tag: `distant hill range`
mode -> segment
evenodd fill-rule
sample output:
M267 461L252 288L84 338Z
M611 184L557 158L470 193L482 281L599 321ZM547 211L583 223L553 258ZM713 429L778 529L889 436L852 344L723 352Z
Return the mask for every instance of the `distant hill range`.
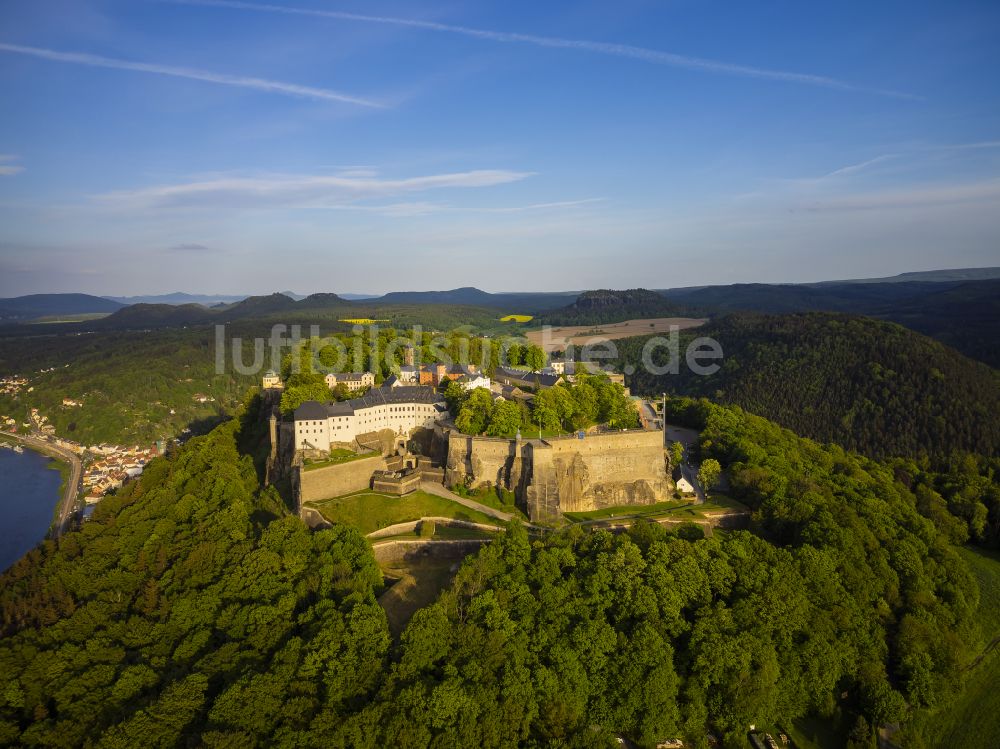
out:
M909 272L899 274L889 277L827 281L807 285L823 286L824 285L854 283L860 284L869 283L898 283L914 281L923 282L955 282L1000 279L1000 267L988 267L984 268L972 268Z
M83 294L69 293L67 294L36 294L4 299L0 299L0 320L11 321L24 321L54 316L111 313L124 307L122 303L100 297Z
M169 293L171 294L109 297L105 298L127 305L142 304L163 304L172 305L195 304L206 306L211 306L221 304L231 304L245 299L248 295L200 294L190 294L182 292Z
M532 292L490 293L474 287L462 287L456 289L441 291L416 291L392 292L378 297L358 300L370 305L395 304L433 304L489 307L503 310L510 314L534 314L542 310L551 309L563 306L576 297L579 292Z
M544 324L564 326L596 324L618 322L630 319L664 317L676 314L678 307L660 293L641 288L620 291L607 289L590 291L580 294L574 302L566 306L545 312L539 320Z
M996 457L1000 452L1000 373L919 333L891 323L858 316L822 313L781 315L737 314L723 317L697 330L696 336L712 336L725 351L721 369L713 375L697 375L682 365L678 374L653 375L640 365L644 337L618 341L623 366L630 364L636 369L628 382L636 393L675 393L735 404L816 440L830 442L877 457L929 455L944 459L954 450L975 452Z
M104 329L182 326L286 315L286 322L298 322L322 310L327 316L390 318L398 325L430 324L434 327L474 323L486 325L508 314L535 315L534 324L589 325L645 318L680 316L717 317L736 312L779 314L810 312L840 312L894 321L933 337L978 360L1000 368L1000 267L903 273L892 277L799 284L768 284L756 283L649 290L645 289L550 292L515 292L491 293L471 286L439 291L402 291L371 297L325 293L303 296L289 292L258 296L195 295L179 292L160 296L104 298L82 294L40 294L0 300L0 322L9 326L48 317L107 313L105 320L86 323L92 329ZM136 302L126 308L125 300Z
M979 280L856 282L804 285L741 284L690 289L673 289L660 292L687 314L718 315L734 312L787 313L818 311L858 314L894 321L944 342L971 357L1000 368L1000 279Z
M281 313L296 313L319 309L326 310L347 307L350 303L335 294L315 294L297 300L282 293L247 297L231 304L208 307L196 304L137 304L126 307L91 325L104 329L147 327L165 327L203 324L269 317Z

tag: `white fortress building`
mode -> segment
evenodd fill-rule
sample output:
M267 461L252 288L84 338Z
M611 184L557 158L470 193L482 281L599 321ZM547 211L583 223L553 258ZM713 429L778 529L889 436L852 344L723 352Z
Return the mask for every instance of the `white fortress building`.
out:
M359 390L364 388L373 387L375 383L375 377L373 373L369 372L351 372L336 374L332 373L325 376L325 381L327 386L332 389L339 384L343 384L348 390Z
M447 407L442 396L431 386L397 386L372 389L362 397L340 402L305 401L294 411L295 450L330 450L333 443L350 443L361 435L388 429L399 435L407 435L415 428L430 428L447 415Z

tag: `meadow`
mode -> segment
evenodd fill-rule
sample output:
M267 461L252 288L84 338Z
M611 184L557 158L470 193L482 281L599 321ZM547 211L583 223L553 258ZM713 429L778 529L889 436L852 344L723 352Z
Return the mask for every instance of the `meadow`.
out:
M957 549L976 578L980 588L980 601L976 617L981 633L981 655L968 667L963 688L953 701L946 704L936 711L923 713L916 717L913 728L924 740L927 747L962 747L966 749L991 749L1000 745L1000 691L996 688L1000 680L1000 552L968 547Z
M493 525L497 524L496 520L484 514L443 498L420 491L401 497L395 497L367 491L318 502L313 505L328 521L351 526L366 534L394 524L417 520L423 517L443 517Z
M517 314L511 314L500 318L501 322L505 322L526 323L531 322L535 317L531 315Z

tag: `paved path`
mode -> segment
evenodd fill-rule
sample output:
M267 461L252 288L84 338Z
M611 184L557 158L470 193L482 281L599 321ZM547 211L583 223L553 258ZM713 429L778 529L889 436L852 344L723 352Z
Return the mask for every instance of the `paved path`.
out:
M640 402L640 418L643 428L648 431L661 429L661 421L655 410L649 401L644 400Z
M73 453L41 439L4 431L0 431L3 435L14 438L26 445L57 459L67 462L71 466L70 475L66 483L65 492L59 508L59 516L53 527L53 535L57 538L67 530L75 508L82 476L82 463L79 457Z
M466 497L462 497L447 489L443 485L428 481L422 481L420 488L426 492L458 503L464 506L505 522L515 518L514 514L500 511L471 499Z

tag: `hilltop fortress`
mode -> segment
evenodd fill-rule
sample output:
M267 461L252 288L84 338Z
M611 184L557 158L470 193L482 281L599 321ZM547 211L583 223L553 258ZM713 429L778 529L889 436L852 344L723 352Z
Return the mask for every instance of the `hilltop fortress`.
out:
M665 501L674 489L666 469L661 431L653 430L610 431L541 439L476 437L460 433L451 422L443 400L434 388L423 386L373 388L364 397L338 403L305 402L295 411L293 423L272 428L273 456L278 454L278 441L282 442L281 451L290 461L293 485L301 502L372 487L374 481L386 492L395 484L408 492L422 480L475 489L489 486L511 492L533 522L557 520L562 513ZM304 456L319 457L338 446L369 454L367 458L326 466L303 466Z
M667 500L672 489L665 465L661 431L632 430L532 440L508 439L468 436L453 430L448 432L445 483L449 485L462 484L472 488L490 485L513 491L532 522L556 519L564 512L578 512L630 504L651 504Z

